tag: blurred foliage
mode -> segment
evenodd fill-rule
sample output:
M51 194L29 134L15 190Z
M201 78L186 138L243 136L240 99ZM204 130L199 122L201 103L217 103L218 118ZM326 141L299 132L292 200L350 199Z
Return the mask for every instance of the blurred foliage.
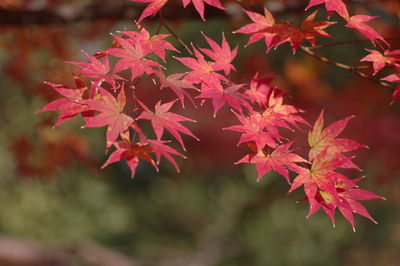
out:
M255 170L251 167L232 166L232 162L240 158L240 148L236 148L237 134L219 131L232 123L228 109L216 120L211 118L211 112L206 105L187 112L187 116L200 120L194 132L203 140L199 143L188 143L188 160L179 162L182 166L182 173L177 175L168 164L158 174L145 164L139 166L135 180L130 179L127 167L123 164L115 164L102 171L98 170L104 160L104 130L80 130L81 120L74 120L53 131L54 114L34 115L45 103L56 97L47 86L40 83L44 80L71 84L72 80L64 79L73 68L62 61L83 59L80 49L91 52L110 46L109 32L131 27L129 22L91 21L62 26L47 26L1 27L0 46L0 187L0 235L34 240L48 246L62 246L87 241L92 241L133 258L142 265L216 265L220 266L311 265L400 265L400 219L399 106L388 106L391 95L385 89L346 72L320 63L302 54L291 56L286 45L271 54L260 56L265 47L260 43L243 49L246 38L228 33L239 26L241 21L223 21L214 19L206 22L173 22L177 34L188 42L200 37L200 29L219 41L224 30L228 39L240 42L240 53L235 63L239 70L233 78L247 80L258 70L262 76L276 76L274 83L294 97L289 100L305 109L311 122L322 107L327 109L331 120L351 114L357 115L346 134L371 146L370 150L361 152L357 162L367 171L364 186L388 197L387 201L375 201L367 203L370 212L381 224L375 225L365 219L356 217L357 233L353 233L342 217L338 217L336 228L332 228L329 219L320 212L308 219L304 218L308 210L305 204L295 202L302 197L301 193L286 195L288 187L280 176L270 173L257 184ZM363 54L362 43L322 50L327 57L347 63L355 63ZM371 12L378 12L388 24L376 25L385 35L399 34L399 27L392 26L393 9L386 13L383 5ZM340 40L353 39L353 32L339 30L331 34ZM155 90L144 88L143 93L153 98ZM183 66L173 63L167 67L173 71ZM22 6L22 1L8 1L9 5ZM64 1L49 1L48 4L57 6ZM297 20L292 13L286 19ZM204 40L198 39L199 46L204 45ZM78 265L87 265L78 261ZM178 43L171 39L178 48Z

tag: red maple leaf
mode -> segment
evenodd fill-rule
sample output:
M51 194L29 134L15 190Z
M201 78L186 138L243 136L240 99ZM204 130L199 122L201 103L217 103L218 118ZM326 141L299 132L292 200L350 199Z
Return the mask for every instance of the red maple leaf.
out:
M135 174L136 169L139 163L139 159L143 159L151 163L158 171L158 168L152 157L148 154L155 151L153 149L148 143L141 143L143 142L136 143L132 143L129 139L125 139L122 141L118 141L113 144L117 149L112 153L110 155L106 162L103 164L102 168L104 168L110 164L120 161L124 159L128 165L131 171L131 177L133 178Z
M182 157L186 159L186 157L172 148L164 144L168 142L169 141L155 140L151 140L149 139L145 141L151 146L156 156L157 160L157 165L158 163L159 165L161 156L165 157L168 160L173 164L179 174L180 170L179 167L172 155L176 155Z
M280 136L274 132L274 133L264 130L265 128L262 116L255 112L254 111L253 115L246 116L240 115L236 113L235 114L239 121L240 121L241 125L234 125L223 129L226 130L230 130L243 133L240 138L238 145L242 143L254 143L256 146L256 151L258 152L262 150L267 145L272 148L277 147L276 140L280 139Z
M270 46L276 48L280 45L286 42L289 42L292 48L293 53L296 53L296 50L301 46L301 42L305 39L314 47L316 43L316 37L320 36L332 38L329 34L325 32L326 28L336 23L337 22L319 21L314 21L317 11L316 11L306 18L299 28L294 27L287 23L285 24L276 24L261 31L263 31L274 34L270 42Z
M382 79L382 80L395 83L399 84L395 87L393 94L392 99L392 100L390 104L393 104L396 100L400 98L400 73L394 73L396 74L392 74ZM397 71L400 71L400 66L396 66Z
M385 50L383 54L379 51L375 50L366 49L370 54L361 59L360 61L366 61L371 62L373 63L374 75L384 68L387 63L390 66L394 66L398 62L400 62L400 50Z
M212 50L203 48L202 47L201 51L216 62L213 65L214 71L224 70L225 75L229 75L230 71L232 70L236 71L235 67L231 63L237 54L238 46L236 46L232 51L225 37L224 33L222 33L222 43L220 47L215 41L208 37L202 32L203 37L204 37L210 46Z
M267 48L267 52L272 48L271 43L272 37L276 34L265 32L263 30L274 25L275 21L272 14L267 10L269 9L264 8L264 16L254 12L243 9L243 10L249 17L254 23L248 24L237 30L232 33L236 33L251 34L250 38L246 45L247 46L259 40L264 38Z
M226 10L225 9L220 2L220 0L182 0L183 4L184 7L188 7L187 6L191 1L199 14L203 21L205 21L204 14L204 2L208 4L209 5L213 6L222 10Z
M133 2L150 3L143 11L138 21L139 24L144 18L151 16L154 16L167 2L169 0L130 0Z
M124 86L122 86L116 99L110 92L100 87L99 90L101 94L98 95L99 99L93 99L81 101L88 105L91 110L94 110L100 112L96 116L92 117L86 119L86 123L83 128L94 127L100 127L107 126L106 139L106 148L110 147L117 139L119 135L127 131L134 121L133 118L124 113L124 108L126 103L126 99L124 90Z
M204 58L203 54L194 47L193 47L195 58L185 57L183 58L173 57L189 68L193 70L187 74L183 79L193 84L204 83L209 87L213 88L214 87L219 87L221 81L228 81L225 77L214 71L217 71L214 66L213 62L207 61Z
M351 158L346 157L338 153L331 153L328 147L315 157L313 161L310 169L302 168L297 168L296 170L299 174L294 180L288 193L292 192L303 184L305 193L310 205L310 209L307 217L311 216L314 213L321 207L318 198L320 196L331 195L327 200L327 204L323 206L325 211L331 219L333 224L335 224L334 219L334 211L340 200L339 199L336 190L336 184L340 184L353 185L354 182L347 177L334 171L339 168L348 168L349 162Z
M344 130L349 120L355 116L348 117L335 122L325 128L324 128L324 119L323 117L324 113L322 110L312 129L308 135L308 142L311 148L309 154L309 160L313 160L319 153L329 147L329 152L338 153L346 152L350 151L355 150L362 147L367 148L367 146L358 143L352 140L343 138L335 138Z
M257 103L260 107L264 109L267 107L268 101L274 89L271 87L269 85L273 78L261 78L263 79L258 78L258 73L256 73L253 77L250 83L249 89L244 92L249 96L249 100L253 103Z
M307 10L312 7L323 3L325 4L325 7L328 13L328 16L332 16L331 15L334 11L342 17L347 18L349 17L348 12L346 6L343 2L343 0L311 0L306 8L306 10Z
M108 49L108 53L117 57L121 58L116 64L114 68L114 73L122 71L129 68L131 69L131 80L133 80L144 73L148 74L152 74L154 71L153 67L159 68L160 66L157 62L144 58L147 55L143 49L138 39L134 45L127 40L124 39L115 35L114 36L115 40L120 44L122 48L112 48Z
M160 89L167 88L167 87L171 89L178 97L181 103L183 108L184 108L184 100L185 96L187 98L195 105L194 101L192 97L185 89L193 89L199 91L198 89L189 82L181 78L187 73L178 73L170 75L166 77L163 71L160 71L156 70L155 73L158 78L159 78L160 84Z
M258 173L257 181L260 181L263 176L272 170L282 175L290 185L289 174L289 169L295 172L299 171L300 167L295 163L308 162L298 155L291 152L289 149L293 142L288 142L290 143L283 144L274 149L270 154L264 150L260 150L257 154L251 155L247 155L236 163L252 163L256 164L256 168Z
M291 105L283 104L283 94L278 89L274 89L271 93L268 104L269 106L263 111L261 115L264 126L268 131L277 133L277 127L292 129L292 127L298 128L298 123L300 123L308 125L308 124L299 114L305 112Z
M157 138L159 141L164 133L164 129L167 129L178 141L181 145L184 150L186 150L181 136L178 132L181 132L194 138L197 140L199 139L195 136L194 136L192 132L179 123L183 121L187 121L196 122L196 121L177 114L175 113L169 112L170 109L177 100L163 104L159 101L155 106L155 112L153 112L145 105L136 99L136 100L144 110L137 118L138 120L141 119L150 120Z
M44 83L50 86L60 94L65 97L63 98L54 100L41 109L35 112L38 113L48 111L56 111L60 110L61 112L55 125L54 124L54 128L66 121L70 119L83 112L88 110L87 106L81 103L84 94L87 90L87 88L82 81L75 77L77 87L78 88L74 89L62 84L57 84L46 82Z
M243 85L242 84L238 85L236 84L229 86L225 88L221 85L210 87L203 82L201 89L201 94L196 97L198 98L207 99L211 99L213 107L214 113L214 118L219 111L226 103L230 106L235 110L242 112L242 107L248 105L245 99L248 98L244 94L238 91Z
M367 190L354 188L358 186L356 184L360 179L354 181L354 185L338 184L336 187L337 193L339 197L339 205L338 207L343 216L347 219L352 226L355 232L355 227L354 222L353 213L355 213L365 217L369 219L373 222L377 224L376 220L372 218L364 206L357 201L363 200L380 199L386 199L383 197L375 194Z
M266 9L264 9L265 17L262 16L256 13L244 10L246 13L255 23L249 24L234 32L235 33L241 33L252 34L252 35L247 45L264 38L267 48L267 53L272 48L276 48L280 45L286 42L289 42L292 48L294 54L299 46L300 47L302 40L304 39L308 41L314 46L316 42L316 36L332 37L324 31L328 27L336 23L337 22L320 21L315 23L316 11L308 17L306 19L299 28L294 27L287 23L275 23L275 22L270 12Z
M315 198L309 198L307 195L302 201L307 199L310 203L310 210L308 217L317 211L322 207L327 214L331 219L334 226L335 226L335 212L337 208L345 218L351 225L355 232L355 227L353 213L355 213L370 219L372 222L377 223L371 216L363 205L358 201L362 200L379 199L386 199L383 197L375 194L367 190L357 188L357 182L363 178L357 178L346 184L342 183L336 183L334 191L330 193L319 189L314 189L309 195L315 194Z
M374 46L376 46L377 41L379 40L389 46L389 45L385 39L377 32L371 27L366 24L365 23L377 17L375 16L360 15L357 15L350 17L347 19L347 23L346 27L355 29L365 36L371 41Z
M124 35L130 37L128 40L132 45L136 45L137 42L139 42L143 51L143 55L147 55L148 53L152 52L161 58L165 63L165 54L166 54L165 50L169 50L179 52L172 44L165 40L170 34L158 34L151 36L149 32L142 26L138 24L139 30L138 32L132 31L126 31L120 32Z
M118 80L123 80L123 78L117 75L110 73L110 67L109 60L107 55L105 55L103 63L95 57L85 52L82 52L89 58L89 63L77 62L71 62L73 61L67 62L77 66L81 68L81 70L75 71L76 74L92 78L94 79L93 81L98 87L104 81L112 86L116 86L115 81Z

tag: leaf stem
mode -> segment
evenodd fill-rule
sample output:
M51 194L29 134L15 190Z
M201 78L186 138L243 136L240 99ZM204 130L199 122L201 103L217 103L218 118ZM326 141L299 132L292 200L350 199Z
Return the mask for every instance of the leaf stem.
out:
M163 16L163 14L160 10L159 14L160 16L160 25L161 25L170 32L173 37L186 49L189 54L193 56L193 53L185 42L165 23Z

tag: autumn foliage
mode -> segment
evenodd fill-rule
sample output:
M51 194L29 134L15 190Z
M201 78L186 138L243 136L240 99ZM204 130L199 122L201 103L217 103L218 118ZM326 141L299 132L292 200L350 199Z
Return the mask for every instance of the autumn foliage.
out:
M148 4L139 18L135 30L118 32L112 35L114 45L93 55L85 54L88 62L68 62L78 67L73 76L77 87L72 88L65 85L46 82L62 96L38 111L61 111L55 127L79 115L86 121L82 128L107 127L105 149L109 156L103 167L119 161L125 161L129 167L133 177L140 161L147 161L157 170L161 159L166 158L179 172L178 159L186 157L170 145L170 141L177 141L182 149L186 151L182 135L199 140L190 130L190 123L197 122L172 110L177 105L188 108L207 102L212 103L213 113L217 120L219 111L223 108L229 108L238 123L223 129L240 133L238 143L248 147L248 153L235 163L255 164L259 181L271 170L280 174L290 186L289 193L303 186L305 197L300 201L307 201L310 207L308 217L322 208L335 225L335 214L337 209L355 229L353 212L376 222L359 201L384 198L357 186L362 177L352 179L341 173L341 169L362 170L353 161L354 157L351 152L368 146L339 136L353 115L325 126L323 110L316 121L307 121L304 117L305 112L295 106L284 103L286 94L269 84L273 78L261 77L255 72L252 79L243 84L231 79L230 72L239 71L232 63L237 54L238 47L222 33L220 40L213 40L205 32L201 33L209 47L199 47L195 44L185 46L185 50L178 51L168 40L172 38L179 38L162 19L162 9L168 0L131 0ZM306 8L315 10L298 26L278 19L266 7L263 14L242 8L251 21L233 33L249 35L248 45L258 41L265 41L267 54L288 41L294 54L300 49L312 54L318 38L335 38L326 31L337 22L328 19L335 13L345 21L345 26L365 36L375 47L361 61L370 63L375 76L387 65L393 73L379 80L387 86L395 85L392 103L400 96L400 50L391 50L390 45L368 22L376 17L349 13L344 0L310 0ZM145 77L149 78L161 89L155 106L149 106L135 94ZM224 9L219 0L182 0L184 8L192 3L202 19L205 20L204 3L222 10ZM170 34L151 33L140 23L145 19L160 15L160 27L165 26ZM308 157L303 157L289 133L294 131L301 132L308 143ZM185 73L171 73L163 64L168 60L177 60L188 69ZM165 101L162 96L164 89L170 89L176 96L174 100ZM317 20L317 11L325 8L329 17L324 20ZM148 134L143 128L146 123L151 124L154 134Z

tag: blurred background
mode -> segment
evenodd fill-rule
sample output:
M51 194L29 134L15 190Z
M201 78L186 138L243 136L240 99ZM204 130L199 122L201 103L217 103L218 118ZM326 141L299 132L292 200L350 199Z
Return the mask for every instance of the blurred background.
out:
M368 145L371 149L357 151L356 163L364 170L365 179L361 186L386 197L387 201L373 200L365 204L378 225L356 216L357 233L353 233L350 225L338 214L336 228L332 227L329 218L321 211L306 219L307 203L295 203L304 196L302 191L287 195L288 186L282 177L271 172L257 184L254 166L232 164L244 155L244 147L235 147L240 134L220 130L236 122L227 107L214 119L209 105L186 109L183 114L198 121L197 125L187 125L202 141L185 140L188 160L177 160L182 169L179 175L167 162L157 174L150 165L140 164L134 180L130 178L129 168L122 162L99 170L104 161L104 128L81 130L82 120L74 119L53 130L57 113L33 113L58 96L44 81L73 85L70 73L76 69L63 61L86 61L80 50L92 53L110 46L112 42L109 32L134 29L133 20L138 18L145 5L131 3L126 0L103 1L89 0L0 0L0 265L125 265L187 266L342 265L400 265L400 103L390 104L392 91L352 73L323 63L301 52L293 56L287 43L267 55L262 42L243 48L249 37L230 34L249 21L235 1L222 1L228 9L226 13L213 8L206 8L206 23L202 23L192 5L177 12L178 1L168 3L164 12L166 21L185 42L207 47L200 30L219 42L224 31L231 46L239 44L239 54L234 63L238 70L231 79L247 83L257 71L261 77L275 77L272 84L288 93L287 102L306 110L305 118L313 124L321 108L325 109L327 124L349 115L356 115L342 135ZM361 0L347 2L352 14L379 15L371 24L386 38L398 38L391 41L392 49L400 49L400 3L396 0L387 1ZM304 9L308 1L267 1L253 0L244 3L253 10L261 11L264 4L279 18L299 24L305 17ZM355 66L371 46L368 42L337 46L318 50L320 54L339 62ZM336 39L320 40L319 44L363 38L344 26L344 22L334 15L339 23L328 30ZM157 102L162 96L152 83L144 81L137 92ZM169 59L166 67L172 72L185 70L179 62ZM158 17L144 24L153 34L156 30ZM170 37L174 46L183 51L179 43ZM360 177L359 173L351 172L349 176ZM320 19L326 18L324 12L319 12Z

